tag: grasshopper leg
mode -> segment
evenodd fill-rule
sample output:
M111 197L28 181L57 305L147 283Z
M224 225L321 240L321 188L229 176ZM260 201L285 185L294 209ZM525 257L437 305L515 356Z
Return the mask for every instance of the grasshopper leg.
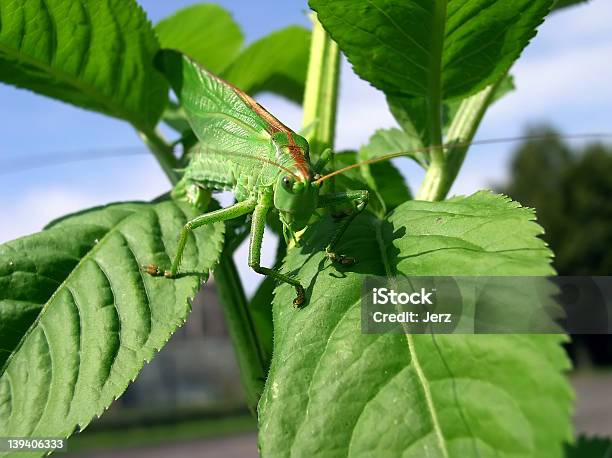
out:
M168 278L175 277L178 272L189 234L192 230L205 225L236 218L253 211L256 205L256 200L253 198L235 204L229 207L213 211L199 216L187 222L183 227L180 234L177 251L171 266L170 270L164 270L153 264L145 266L142 269L153 276L159 276L163 275Z
M347 266L354 264L356 262L355 258L336 253L335 248L345 231L355 218L359 214L364 210L368 202L368 191L364 190L352 191L334 193L321 196L319 202L319 207L335 207L335 206L348 203L351 207L350 212L339 225L326 248L326 254L327 258L342 265Z
M330 148L326 148L321 154L315 165L314 163L313 170L317 173L322 173L326 165L330 162L333 157L333 152Z
M257 273L268 276L291 285L295 288L296 296L293 302L294 307L298 308L304 304L305 298L305 291L299 281L287 275L281 273L273 269L267 268L260 265L262 243L266 220L266 216L271 204L266 198L254 208L251 229L251 234L249 250L249 257L248 264Z

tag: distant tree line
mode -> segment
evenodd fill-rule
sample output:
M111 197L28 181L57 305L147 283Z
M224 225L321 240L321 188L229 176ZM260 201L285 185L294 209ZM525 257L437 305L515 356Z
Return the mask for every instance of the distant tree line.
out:
M564 140L558 132L549 127L540 127L528 131L529 136L545 136L544 140L526 140L516 150L511 166L509 183L499 190L525 205L536 209L539 223L545 228L544 239L548 242L555 255L553 263L559 275L612 275L612 148L601 143L594 142L581 147L574 147ZM575 345L569 347L570 353L580 365L587 357L594 364L612 364L612 336L574 336Z

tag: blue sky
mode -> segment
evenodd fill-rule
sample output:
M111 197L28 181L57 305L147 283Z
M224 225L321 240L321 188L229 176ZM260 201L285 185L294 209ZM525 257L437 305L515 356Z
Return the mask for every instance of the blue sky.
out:
M549 17L513 69L517 89L490 110L478 134L479 138L520 136L526 126L546 122L566 133L612 132L612 26L612 3L608 0L593 0L586 5L565 10ZM0 195L0 243L36 231L52 218L87 207L120 200L149 199L167 190L169 185L153 159L145 154L126 158L82 162L0 175L3 191ZM140 146L138 138L126 123L89 112L24 91L0 83L0 170L11 160L18 158L36 161L36 154L75 153ZM338 149L360 147L376 128L394 126L395 122L388 112L382 94L354 75L348 64L343 62L336 143ZM276 29L291 24L308 26L306 2L227 0L218 2L228 9L244 30L248 43ZM504 180L512 145L474 147L451 193L466 194ZM299 127L301 116L300 108L275 96L263 95L259 100L272 112L295 129ZM141 4L154 23L184 6L198 2L185 0L169 2L141 0ZM405 159L398 164L415 189L422 174ZM257 277L250 274L245 266L239 265L249 281L251 291ZM265 258L271 259L268 247Z

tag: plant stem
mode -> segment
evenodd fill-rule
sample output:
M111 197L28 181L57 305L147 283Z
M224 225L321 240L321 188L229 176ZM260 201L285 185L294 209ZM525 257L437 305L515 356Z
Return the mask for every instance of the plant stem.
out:
M257 404L262 393L267 372L266 363L249 309L248 304L236 266L232 257L232 253L224 250L220 261L214 272L215 281L222 304L222 308L232 343L234 347L238 363L241 381L244 388L247 404L252 413L256 415Z
M463 146L452 147L448 152L446 159L446 181L439 191L442 198L446 197L462 165L469 147L468 145L473 139L486 111L495 97L495 94L500 84L504 79L506 75L502 75L497 82L484 88L483 90L463 100L458 110L448 131L448 140L450 144L456 143Z
M429 75L427 104L429 133L429 144L431 148L431 160L426 175L417 195L418 200L439 200L441 187L445 180L445 161L442 143L442 89L441 84L442 60L441 62L445 25L447 0L436 0L434 16L435 22L432 32L432 38L428 71Z
M340 63L338 45L331 39L318 20L315 13L311 13L311 18L313 25L309 62L303 105L303 117L302 128L307 131L306 138L310 145L311 159L313 163L326 148L333 148L334 144Z
M420 200L441 200L446 197L460 170L471 142L474 137L486 111L495 97L496 90L505 77L505 74L495 83L488 86L479 92L463 100L453 119L448 131L448 144L451 145L449 150L441 160L432 157L432 161L428 169L418 196ZM453 148L453 143L460 145Z
M173 153L173 148L161 136L157 131L153 130L149 132L139 131L139 135L144 142L155 157L170 181L173 185L177 183L180 177L176 169L178 166L178 162Z

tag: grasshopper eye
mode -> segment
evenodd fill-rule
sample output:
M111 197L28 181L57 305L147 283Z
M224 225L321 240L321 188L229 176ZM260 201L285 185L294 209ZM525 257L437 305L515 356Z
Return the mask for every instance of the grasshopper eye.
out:
M291 177L287 176L285 176L284 178L283 176L282 183L283 185L286 189L291 190L293 186L293 180Z

